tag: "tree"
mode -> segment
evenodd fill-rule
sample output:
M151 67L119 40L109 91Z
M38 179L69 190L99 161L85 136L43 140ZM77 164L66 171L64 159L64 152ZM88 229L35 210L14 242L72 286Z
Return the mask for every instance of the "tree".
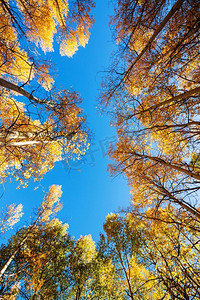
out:
M14 82L19 82L26 83L34 76L38 76L40 83L51 83L52 79L47 75L48 71L48 65L44 64L39 64L39 61L35 61L34 56L33 47L37 46L41 47L43 51L53 51L53 46L54 36L59 32L60 54L65 55L72 56L79 46L85 46L89 38L89 30L93 24L93 20L90 14L90 11L94 4L91 0L77 1L79 0L65 1L37 1L33 0L29 1L18 1L12 2L5 0L1 0L1 17L0 21L1 35L1 53L0 58L1 64L0 73L8 77L13 76ZM27 43L31 50L31 54L27 53L28 48L24 49Z
M98 253L96 249L95 244L90 235L86 236L82 236L76 241L67 234L67 225L52 217L55 212L60 209L59 199L61 192L59 186L51 186L50 191L46 196L37 214L37 219L28 227L24 226L12 236L7 245L2 245L0 249L0 255L1 259L0 266L1 283L0 288L0 296L4 299L19 299L53 299L104 299L109 296L110 299L121 299L119 287L120 287L116 281L117 277L110 259L103 258ZM105 278L109 279L106 282Z
M63 289L66 288L67 282L67 278L65 277L66 261L66 256L70 250L71 240L70 236L66 233L67 226L57 219L53 219L45 224L33 228L29 234L25 242L16 255L3 279L2 290L2 295L8 295L14 284L18 283L20 299L61 299L63 294ZM11 247L14 247L18 240L23 238L29 228L22 228L12 238L7 246L4 250L4 252L9 251Z
M69 273L70 284L69 289L67 293L68 298L77 300L84 299L90 299L91 289L91 283L96 263L96 249L94 241L92 239L91 234L86 236L82 236L75 242L71 252L68 257Z
M1 76L10 79L14 83L22 82L22 88L34 77L38 78L38 83L49 89L54 80L48 74L49 65L40 62L35 55L35 46L42 48L43 51L53 51L53 46L54 36L59 32L60 54L71 56L75 53L79 46L86 46L90 35L89 30L93 23L93 19L90 14L90 10L94 5L93 1L89 0L80 1L76 0L68 1L37 1L33 0L29 1L18 1L12 2L5 0L1 0L0 19L1 36L0 71Z
M5 261L1 262L0 275L1 279L4 275L6 271L13 261L16 256L21 250L25 244L28 238L33 234L34 230L38 231L37 230L39 226L41 226L49 221L51 216L61 209L62 205L60 202L60 198L62 194L61 188L62 187L57 185L54 185L50 186L49 191L45 196L43 201L41 207L38 209L36 218L33 222L21 237L17 241L14 245L14 246L11 252L8 257Z
M194 220L191 216L188 216L186 211L181 212L181 209L175 209L170 205L163 209L159 208L156 215L152 209L147 210L145 214L135 210L127 214L130 225L135 224L136 220L142 226L146 236L143 247L141 249L141 255L143 260L153 272L155 279L154 283L162 286L161 290L166 294L169 299L194 299L199 297L199 293L198 289L199 283L199 273L200 271L198 266L199 254L199 222Z
M60 54L72 56L80 46L85 46L89 38L89 30L93 23L90 11L94 4L91 0L77 1L30 1L18 1L12 2L2 0L0 11L1 44L0 61L0 93L1 97L0 134L0 162L1 168L0 173L1 179L11 174L25 182L29 177L35 177L36 180L42 177L48 170L52 168L55 162L60 160L67 156L67 159L84 154L86 148L87 130L84 125L85 119L79 106L81 100L77 93L72 90L52 91L52 85L54 81L49 73L50 64L40 61L34 48L39 47L44 51L53 51L53 41L55 34L59 32ZM23 96L24 105L13 96L17 94ZM45 95L42 87L47 91Z
M104 85L104 90L100 98L105 106L112 106L112 125L116 127L119 140L116 144L111 146L109 153L110 157L117 163L110 168L114 174L125 173L133 192L133 202L144 207L151 205L155 207L166 201L175 203L185 209L196 218L200 218L200 213L195 207L197 202L200 178L198 164L193 164L193 157L199 153L199 121L198 117L200 88L199 83L199 70L198 66L199 54L198 46L199 40L198 22L199 18L199 8L196 1L190 1L178 0L169 5L168 1L119 1L115 11L115 15L111 21L119 47L109 78Z
M67 225L52 217L52 213L59 209L60 187L52 186L49 194L47 194L38 212L39 219L30 226L21 228L9 241L7 245L1 246L0 251L1 260L0 264L1 270L1 277L0 294L3 299L36 299L114 299L143 299L147 300L160 299L194 299L199 296L199 269L198 265L199 255L199 222L185 212L174 208L170 205L164 208L159 207L157 213L151 208L145 211L136 209L132 206L122 213L108 215L104 224L105 233L101 234L97 249L90 235L81 237L76 241L67 234Z
M42 106L42 110L44 111L46 120L42 122L37 119L32 119L26 112L23 104L10 97L5 91L1 101L1 116L0 143L0 158L1 162L0 169L1 179L11 174L18 180L26 181L33 176L37 181L49 170L53 167L55 162L64 158L69 159L83 155L87 147L87 130L84 124L85 119L82 115L81 109L77 106L81 101L78 95L73 91L68 90L56 93L51 104L47 102L38 106Z
M105 236L101 235L100 246L100 251L106 256L110 258L113 265L118 273L121 283L124 287L122 299L194 299L199 297L199 269L198 265L199 255L199 222L188 216L186 212L168 205L166 208L158 208L156 215L154 209L150 208L145 212L134 208L133 206L120 213L108 215L104 224Z
M149 262L144 259L143 252L145 252L147 239L148 237L146 233L144 223L137 217L133 218L134 214L131 219L129 213L125 217L121 214L110 214L106 217L106 221L104 224L105 236L101 235L100 246L100 251L103 251L104 255L110 258L111 261L115 268L115 271L118 275L118 293L121 288L122 295L120 299L161 299L165 294L162 290L162 286L157 279L156 275L152 271L151 267L149 267Z
M115 268L114 264L112 263L112 259L105 254L105 245L103 246L104 243L102 239L103 238L101 235L100 239L99 244L97 248L97 256L96 260L93 274L92 281L90 285L90 289L91 299L108 299L112 300L117 299L121 300L124 299L124 288L123 283L120 276Z
M73 239L67 234L68 225L64 224L54 217L55 213L61 209L60 197L62 192L60 186L53 185L45 196L41 206L37 211L37 216L35 220L31 225L22 227L16 234L11 237L7 245L2 245L0 251L1 260L0 265L1 275L0 294L3 299L12 299L11 296L22 299L61 299L66 296L65 292L69 285L69 280L67 277L68 264L67 257L71 252L73 244Z

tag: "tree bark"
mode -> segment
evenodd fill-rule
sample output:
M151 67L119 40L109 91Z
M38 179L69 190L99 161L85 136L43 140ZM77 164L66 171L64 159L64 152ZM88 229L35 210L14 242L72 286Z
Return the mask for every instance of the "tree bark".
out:
M36 98L31 94L27 92L27 91L20 87L15 84L12 83L4 79L0 78L0 84L1 86L7 88L5 89L11 90L18 93L19 94L20 94L24 96L30 100L32 100L36 102L40 102L42 101Z
M0 78L0 86L1 86L7 89L18 93L24 96L31 101L33 101L39 104L43 104L46 105L51 108L54 108L54 104L53 106L49 101L44 100L40 100L40 99L35 97L30 93L25 90L21 87L17 86L17 85L10 82L4 79Z
M51 140L55 140L55 136L51 137L50 133L46 130L38 132L28 132L12 131L7 130L9 131L4 130L6 131L0 131L0 147L6 147L4 146L10 147L8 146L14 147L32 145L42 143L47 143L53 141Z

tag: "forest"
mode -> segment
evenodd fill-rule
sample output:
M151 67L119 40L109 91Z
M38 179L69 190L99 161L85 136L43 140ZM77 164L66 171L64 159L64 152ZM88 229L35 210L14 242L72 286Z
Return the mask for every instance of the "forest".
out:
M95 12L99 6L92 0L0 0L0 182L2 187L23 189L27 199L12 199L13 204L1 205L0 216L0 300L28 299L33 300L161 300L175 299L184 300L200 299L200 140L200 4L198 0L102 0L103 6L109 2L111 14L107 26L112 35L113 52L109 52L109 65L103 73L97 99L91 104L72 86L59 87L55 74L63 71L55 68L48 55L54 51L57 59L65 56L66 66L69 59L76 69L75 59L78 52L84 53L95 35L92 30L95 25ZM116 139L109 143L106 155L109 161L108 171L113 180L118 176L125 178L130 191L130 204L125 206L121 198L121 208L108 211L96 241L90 233L76 238L71 234L67 219L63 221L58 217L66 205L62 187L53 171L60 162L76 162L85 158L95 137L84 106L98 106L98 113L107 117L116 135ZM56 181L46 188L37 208L30 202L32 212L26 222L22 220L24 202L29 202L29 195L34 193L33 182L42 184L50 172ZM96 172L99 181L104 181ZM88 177L82 169L82 176ZM77 206L85 205L78 201ZM75 189L79 189L79 181Z

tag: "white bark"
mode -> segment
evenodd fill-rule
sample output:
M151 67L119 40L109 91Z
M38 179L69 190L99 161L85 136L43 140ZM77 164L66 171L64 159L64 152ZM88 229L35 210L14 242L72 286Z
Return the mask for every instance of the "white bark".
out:
M11 131L1 131L0 134L0 147L10 146L14 147L38 144L41 143L46 143L51 142L51 140L49 136L48 138L48 133L47 131L37 132L29 132Z

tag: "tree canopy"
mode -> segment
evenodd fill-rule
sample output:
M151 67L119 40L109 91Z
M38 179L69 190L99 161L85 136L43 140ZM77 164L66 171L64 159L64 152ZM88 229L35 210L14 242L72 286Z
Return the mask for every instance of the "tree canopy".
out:
M198 116L200 87L199 80L199 7L197 1L174 1L170 4L166 1L119 1L115 11L115 15L112 19L111 24L118 44L118 48L108 80L104 84L101 100L105 108L112 107L112 123L116 128L118 135L118 142L111 147L109 153L116 163L110 170L115 174L121 172L125 173L127 177L133 192L133 200L135 204L145 207L152 206L156 207L164 202L171 202L179 205L190 213L196 218L200 218L200 214L195 207L200 178L198 161L199 149L199 120Z
M87 147L87 129L85 125L85 118L79 106L81 101L80 97L73 89L60 90L52 89L53 79L49 72L51 67L49 62L42 62L36 52L36 48L40 51L53 51L53 38L57 34L61 55L72 56L80 46L85 46L89 38L89 30L93 24L93 20L90 11L94 5L92 1L49 1L20 1L1 1L0 16L1 43L0 62L0 93L1 97L0 134L0 155L1 165L0 174L1 178L11 175L23 182L33 177L37 180L53 167L55 162L64 158L69 159L75 155L79 156L83 154ZM22 101L17 96L18 94L24 97Z
M31 221L17 230L0 248L0 299L61 300L65 299L84 300L175 300L200 299L200 254L200 208L199 203L200 179L199 126L200 92L199 43L200 6L197 0L120 0L114 1L114 12L110 24L118 48L112 56L112 62L102 86L100 100L103 111L109 113L112 125L116 130L118 139L110 145L108 155L114 161L109 166L112 175L124 174L131 189L131 206L107 214L99 239L95 242L90 234L74 238L68 232L68 225L55 217L62 207L60 200L62 193L61 186L52 184ZM93 20L90 9L95 6L92 0L38 0L18 0L12 1L0 0L0 171L1 183L8 176L12 176L26 187L29 179L40 180L53 166L57 160L79 158L86 153L88 130L85 124L86 119L80 106L82 99L72 88L61 90L54 88L50 62L40 59L38 54L53 50L54 36L60 45L60 54L71 57L80 46L85 46L88 41ZM1 211L0 228L1 235L13 227L23 215L22 204L13 204Z

